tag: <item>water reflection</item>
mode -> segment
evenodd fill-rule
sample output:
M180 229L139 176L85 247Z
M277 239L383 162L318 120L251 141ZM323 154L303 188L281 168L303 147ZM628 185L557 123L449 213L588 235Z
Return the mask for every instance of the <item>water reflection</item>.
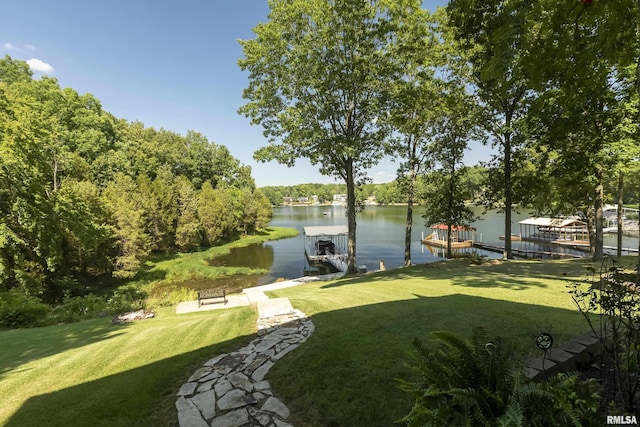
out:
M274 261L274 248L267 244L254 244L244 247L232 248L228 254L210 259L207 263L211 266L231 266L270 270Z

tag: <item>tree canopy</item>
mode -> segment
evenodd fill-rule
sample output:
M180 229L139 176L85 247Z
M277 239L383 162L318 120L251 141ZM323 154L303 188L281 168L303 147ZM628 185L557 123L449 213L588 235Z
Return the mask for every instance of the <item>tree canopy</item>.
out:
M249 85L243 95L249 102L239 109L241 113L251 118L253 123L262 125L270 144L255 152L255 158L264 161L274 160L292 166L297 158L308 158L323 173L343 180L347 187L347 210L349 234L348 253L348 272L356 272L356 185L365 179L366 171L383 156L389 130L384 124L388 109L389 89L401 71L389 55L405 17L421 8L418 1L274 0L270 2L269 20L256 26L254 39L241 41L244 57L239 62L241 69L249 72Z
M169 131L149 128L138 122L131 123L115 117L102 109L100 102L91 94L82 95L70 88L61 88L55 78L34 79L26 63L6 57L0 61L0 216L0 290L19 289L25 293L52 301L59 300L65 292L83 293L102 277L130 277L136 274L150 254L156 251L190 250L265 228L271 217L271 207L267 199L255 186L250 169L231 156L227 148L210 142L201 134L191 131L184 136ZM214 206L215 215L207 213L208 206Z

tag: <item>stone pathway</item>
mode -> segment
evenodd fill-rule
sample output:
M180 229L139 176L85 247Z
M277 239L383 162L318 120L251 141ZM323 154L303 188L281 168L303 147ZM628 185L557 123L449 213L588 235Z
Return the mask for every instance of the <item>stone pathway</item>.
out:
M209 360L189 378L177 393L178 398L175 404L178 411L178 419L180 427L244 427L248 426L291 427L286 421L290 414L289 410L285 404L273 395L268 381L264 380L267 373L276 362L303 343L314 332L314 324L301 311L294 309L287 298L268 299L264 291L302 284L310 280L298 280L287 283L283 282L245 290L249 303L256 305L258 310L258 337L248 345L232 353L219 355Z

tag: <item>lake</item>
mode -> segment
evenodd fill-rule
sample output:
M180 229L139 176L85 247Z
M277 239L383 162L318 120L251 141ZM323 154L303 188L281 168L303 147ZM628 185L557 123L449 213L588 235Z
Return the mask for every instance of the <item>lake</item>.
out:
M253 265L271 270L270 277L264 278L263 283L280 278L293 278L302 276L309 266L304 255L304 238L301 232L304 226L346 225L346 208L339 206L297 206L293 207L276 207L270 225L295 228L301 231L297 237L234 249L231 254L222 261L240 265ZM377 270L383 258L388 269L400 267L404 264L404 242L406 206L366 206L365 210L357 215L357 265L365 265L368 271ZM471 225L478 230L477 239L485 243L500 246L504 246L498 237L504 234L504 213L495 210L482 214L484 208L474 207L474 212L482 218ZM421 238L431 232L424 224L421 209L414 209L414 220L412 234L412 260L414 264L427 263L442 259L444 254L441 248L437 254L436 249L421 245ZM519 229L518 222L531 216L528 211L516 212L512 214L512 232L518 235ZM551 250L550 246L534 244L529 242L513 242L513 247L541 250ZM637 247L637 239L625 238L625 247ZM478 251L490 258L501 258L501 254L484 251ZM605 245L615 245L615 235L606 237ZM322 214L327 210L331 211L330 217Z

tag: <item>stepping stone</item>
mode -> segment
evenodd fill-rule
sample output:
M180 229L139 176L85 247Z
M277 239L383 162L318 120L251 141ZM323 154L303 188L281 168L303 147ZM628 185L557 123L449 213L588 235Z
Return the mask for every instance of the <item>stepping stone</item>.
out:
M194 382L188 382L184 384L183 384L177 394L177 396L189 396L194 394L199 384L200 383Z
M228 379L232 385L236 388L240 388L247 392L251 392L253 389L253 385L247 376L241 373L236 372L228 375Z
M215 406L216 408L216 396L214 390L210 390L198 394L189 399L194 405L198 408L205 420L208 420L212 418L216 415Z
M234 389L226 394L222 397L218 399L217 405L220 410L228 410L237 408L242 407L256 403L256 399L249 395L241 389Z
M239 427L244 425L249 422L249 417L248 412L246 408L240 409L226 414L213 420L210 427Z
M274 364L274 362L272 361L267 361L261 366L255 370L251 376L251 378L255 381L259 381L263 380L266 375L271 368Z
M276 298L274 299L270 299L263 301L259 301L257 306L258 308L259 317L266 318L284 315L292 313L294 311L292 306L288 298Z
M202 417L199 411L194 404L183 397L181 397L176 401L175 405L178 412L178 419L180 427L208 427L207 423Z
M278 399L272 396L267 399L261 408L263 411L267 411L273 413L277 415L281 418L285 419L289 417L290 413L289 409Z

